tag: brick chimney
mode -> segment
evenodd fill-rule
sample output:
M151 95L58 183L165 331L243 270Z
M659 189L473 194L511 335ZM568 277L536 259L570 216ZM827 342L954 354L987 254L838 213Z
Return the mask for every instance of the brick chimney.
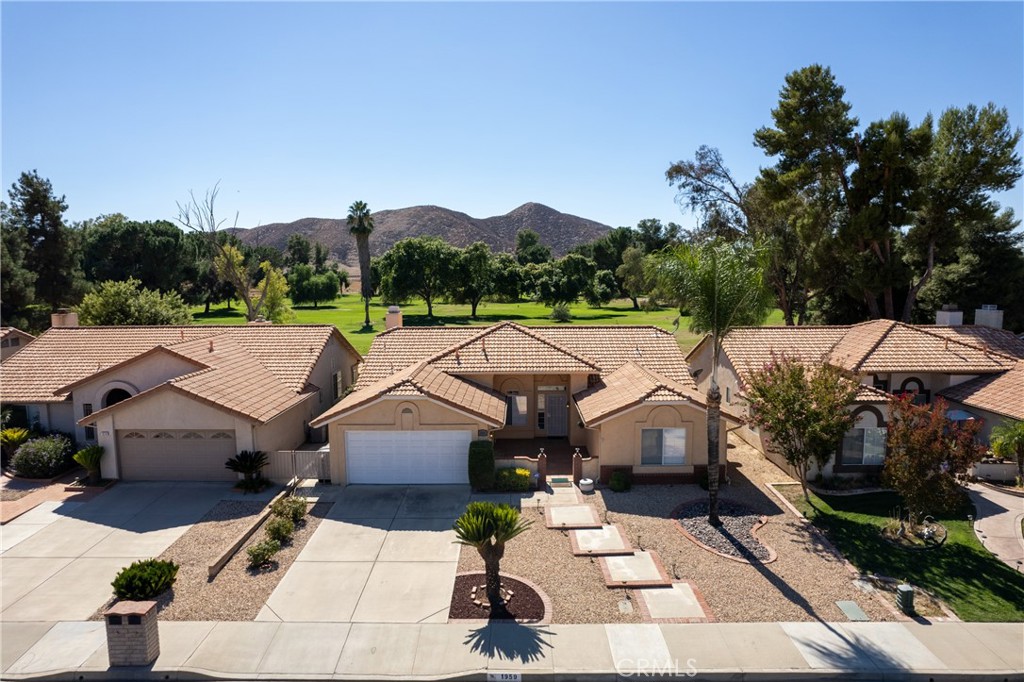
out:
M390 329L403 326L403 316L399 306L392 305L388 307L385 322L386 329Z
M940 310L936 311L936 315L935 324L943 326L958 326L963 324L963 312L958 310L956 305L952 304L944 304Z
M59 309L59 310L51 314L51 327L78 327L79 325L78 315L76 312L66 309Z
M997 305L981 305L983 306L975 311L975 325L984 326L1000 329L1003 327L1003 321L1004 311L999 310Z

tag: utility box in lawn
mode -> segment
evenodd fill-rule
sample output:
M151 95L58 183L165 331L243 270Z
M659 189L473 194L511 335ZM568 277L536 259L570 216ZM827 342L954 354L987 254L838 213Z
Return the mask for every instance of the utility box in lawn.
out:
M160 651L157 618L157 603L153 601L120 601L103 613L106 626L108 657L110 666L143 666L151 664L158 658Z
M915 615L914 602L914 592L913 587L907 584L901 584L897 586L897 605L904 614L911 616Z

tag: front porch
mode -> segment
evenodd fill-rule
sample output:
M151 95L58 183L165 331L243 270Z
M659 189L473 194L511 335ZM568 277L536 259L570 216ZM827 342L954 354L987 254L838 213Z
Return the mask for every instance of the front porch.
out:
M512 439L504 439L495 439L494 448L496 463L499 467L512 465L511 459L515 457L527 457L535 460L540 453L542 448L547 458L547 475L572 475L572 455L578 450L584 459L590 456L586 447L571 445L568 438L546 438Z

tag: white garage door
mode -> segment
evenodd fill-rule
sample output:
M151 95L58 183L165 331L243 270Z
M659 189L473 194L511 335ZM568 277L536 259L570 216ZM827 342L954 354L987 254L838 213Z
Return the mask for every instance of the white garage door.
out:
M225 461L236 454L234 432L205 430L193 431L117 430L117 443L122 479L140 480L234 481L238 476L224 467Z
M347 479L349 484L468 484L468 449L472 436L471 431L348 431L346 435L346 457Z

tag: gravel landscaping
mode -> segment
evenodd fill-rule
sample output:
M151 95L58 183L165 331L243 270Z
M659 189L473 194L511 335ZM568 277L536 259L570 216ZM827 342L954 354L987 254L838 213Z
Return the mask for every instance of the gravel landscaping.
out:
M476 620L490 618L490 609L475 604L471 593L473 587L478 587L476 599L486 603L486 591L480 587L486 584L485 573L456 576L449 613L449 619L457 620L464 619ZM501 588L511 590L513 595L506 605L507 613L506 619L540 621L545 616L545 606L542 599L533 588L518 580L502 576Z
M331 505L326 503L312 505L304 521L297 525L292 541L282 547L271 567L257 572L249 571L246 548L264 538L263 526L259 527L212 581L208 579L207 567L248 526L264 507L264 503L243 501L222 501L161 554L158 558L177 562L180 567L174 588L159 599L159 620L196 621L253 621L314 531ZM105 606L93 617L98 618Z
M709 524L707 519L709 504L706 499L682 507L674 512L680 523L695 539L717 551L745 561L756 561L767 562L771 557L770 552L755 536L752 529L761 522L762 516L741 505L725 501L719 501L719 517L721 524L716 527Z
M721 622L847 620L835 601L853 600L874 620L894 620L894 616L878 599L859 590L844 562L819 540L799 519L776 504L765 484L793 480L743 441L731 436L728 454L731 484L721 487L720 501L744 506L757 515L768 516L768 523L758 530L758 538L777 552L777 560L769 564L748 564L726 559L698 546L683 535L670 515L678 506L705 500L707 493L695 485L636 486L631 492L616 493L603 489L582 498L595 506L602 521L619 525L636 550L656 550L671 578L690 580L702 592L714 618ZM543 515L531 507L524 511L524 517L535 522L533 527L507 545L502 570L532 580L552 599L552 623L609 623L642 621L637 607L624 614L619 607L627 590L606 588L596 558L572 556L568 532L543 528ZM484 567L475 549L462 547L458 571L480 571Z

